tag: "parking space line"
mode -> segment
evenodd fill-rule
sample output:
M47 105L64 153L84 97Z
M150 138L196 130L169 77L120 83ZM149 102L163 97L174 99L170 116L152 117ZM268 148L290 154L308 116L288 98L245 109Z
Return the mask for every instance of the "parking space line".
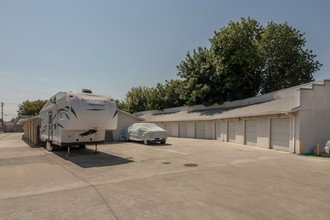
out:
M150 148L156 150L163 151L167 152L180 154L183 155L188 155L188 153L185 153L177 151L165 149L161 149L150 146L142 146L145 147Z

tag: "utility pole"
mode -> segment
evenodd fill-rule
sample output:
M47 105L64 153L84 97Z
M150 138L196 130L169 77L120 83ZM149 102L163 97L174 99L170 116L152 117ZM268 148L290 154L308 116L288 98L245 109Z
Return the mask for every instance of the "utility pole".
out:
M1 102L1 113L2 125L3 128L4 119L3 118L3 108L4 104L5 103Z

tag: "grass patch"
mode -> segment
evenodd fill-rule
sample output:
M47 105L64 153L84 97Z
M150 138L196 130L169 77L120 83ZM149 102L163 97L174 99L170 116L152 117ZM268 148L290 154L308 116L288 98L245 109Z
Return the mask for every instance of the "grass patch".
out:
M320 155L318 155L315 153L306 153L304 154L298 154L296 155L301 156L314 157L320 157Z

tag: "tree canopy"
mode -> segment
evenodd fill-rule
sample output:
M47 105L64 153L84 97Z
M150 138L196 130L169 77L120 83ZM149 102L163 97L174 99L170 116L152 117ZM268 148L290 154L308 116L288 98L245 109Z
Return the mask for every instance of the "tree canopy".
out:
M218 98L214 103L220 103L233 100L242 99L257 95L260 89L261 79L261 75L260 66L262 65L260 53L258 51L256 43L259 40L261 28L259 23L252 19L243 19L239 22L229 22L228 26L215 33L214 37L210 39L211 43L211 52L214 56L214 62L216 67L216 71L213 74L220 77L219 78L217 86L220 93ZM210 103L202 103L206 105Z
M185 104L189 105L193 105L197 103L201 103L205 102L214 104L215 99L218 95L216 92L219 79L215 73L215 67L213 63L213 59L212 55L208 49L200 47L196 50L194 50L192 55L188 52L186 58L177 66L178 70L178 75L183 79L181 84L182 84L181 96L184 101L185 99Z
M138 86L139 87L133 87L126 95L124 101L116 100L117 107L123 110L131 113L140 111L158 109L162 109L170 107L168 106L174 107L181 106L185 104L185 103L180 96L181 92L182 84L182 80L170 80L163 84L158 83L155 87L151 88Z
M39 114L40 111L47 102L47 100L41 100L37 99L39 100L31 101L27 100L20 104L19 107L18 111L18 115L35 115Z
M262 30L260 40L257 42L259 50L263 58L262 75L263 82L262 83L261 92L264 93L275 91L305 83L313 81L313 73L318 70L322 65L317 61L313 59L317 56L312 53L312 50L305 49L305 45L306 41L303 34L299 31L286 23L282 24L276 24L271 22Z
M216 103L220 104L224 102L252 97L256 95L270 92L313 81L313 73L323 66L315 59L316 55L305 47L306 40L303 33L287 24L277 24L270 22L264 27L254 19L248 18L242 18L239 22L230 21L227 26L220 29L210 40L210 48L204 47L198 47L186 55L185 59L181 61L177 67L179 79L167 81L163 84L158 83L155 87L150 88L144 87L134 87L127 93L124 101L118 101L119 107L127 111L132 112L155 109L157 110L184 105L194 105L198 104L211 105Z

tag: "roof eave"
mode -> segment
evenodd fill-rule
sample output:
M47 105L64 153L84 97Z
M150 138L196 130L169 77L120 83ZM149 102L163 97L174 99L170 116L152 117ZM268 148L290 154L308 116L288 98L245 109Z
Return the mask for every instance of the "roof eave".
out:
M285 114L285 115L298 112L301 108L300 106L296 107L291 109L280 111L267 112L259 114L245 114L247 115L241 114L221 117L221 115L209 118L197 118L183 119L165 120L152 120L144 119L145 121L152 122L179 122L198 121L206 121L219 120L228 119L239 118L252 117L265 116L278 115Z

